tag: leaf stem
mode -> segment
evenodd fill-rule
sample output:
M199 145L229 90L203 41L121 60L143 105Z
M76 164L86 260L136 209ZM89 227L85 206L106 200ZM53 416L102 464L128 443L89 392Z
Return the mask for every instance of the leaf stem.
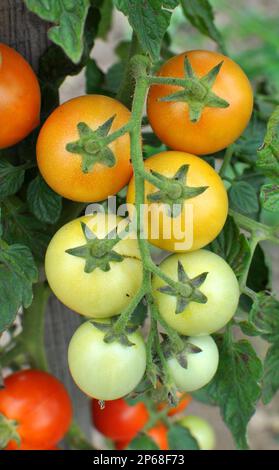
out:
M235 149L234 145L231 145L226 149L222 165L219 172L220 177L224 177L226 173L226 171L230 163L232 157L234 153L234 149Z

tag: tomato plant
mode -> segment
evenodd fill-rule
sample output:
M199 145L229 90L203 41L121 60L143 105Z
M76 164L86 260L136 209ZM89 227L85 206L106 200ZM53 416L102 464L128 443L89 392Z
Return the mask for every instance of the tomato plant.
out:
M29 369L14 373L6 378L4 382L5 389L0 390L0 403L1 439L1 446L5 448L8 444L8 449L47 449L56 445L68 430L72 416L72 411L71 402L67 392L63 385L55 377L42 371Z
M152 244L169 251L180 251L195 250L209 244L221 231L226 220L228 209L228 202L226 190L220 177L208 163L193 155L175 151L160 153L149 158L145 162L145 169L153 175L153 179L145 181L145 199L147 215L146 216L148 237ZM127 197L128 204L133 204L135 200L135 187L134 178L132 178L129 185ZM166 188L158 189L154 180L154 174L161 175L159 183L165 178ZM162 205L166 205L166 209L158 212ZM170 211L173 206L171 216L168 212L168 206ZM178 214L174 213L177 209L178 205Z
M99 242L115 230L119 232L123 229L123 219L104 214L84 217L74 220L65 225L55 234L48 247L46 254L45 266L46 274L50 286L59 299L70 308L79 313L88 317L103 318L119 314L129 304L141 285L142 275L142 266L137 241L133 239L115 239Z
M144 402L139 402L133 405L129 405L124 399L117 399L119 400L106 401L104 409L101 408L98 400L92 400L92 413L93 423L97 430L110 439L117 441L126 441L133 439L136 435L145 425L148 421L148 412Z
M28 62L15 50L0 42L0 140L0 149L12 146L16 144L27 136L33 129L39 125L40 119L40 107L41 97L39 84L36 76Z
M194 418L177 424L177 413L186 410L190 392L193 399L217 406L239 449L248 449L247 426L260 401L269 404L279 388L278 367L278 296L276 292L276 247L279 242L279 120L278 79L274 80L276 58L269 46L272 68L263 67L264 47L246 51L228 11L225 39L215 25L210 0L191 2L182 1L133 0L60 2L23 0L23 27L12 1L2 0L5 21L0 19L1 38L12 38L14 50L4 43L0 45L0 291L0 387L3 374L7 383L28 367L47 377L54 366L75 397L75 410L81 410L75 386L100 403L101 411L95 401L96 426L106 435L131 448L150 450L157 446L182 451L213 446L213 435ZM62 436L63 406L53 411L49 396L42 407L45 426L54 418L60 419L49 440L37 431L32 438L21 432L23 416L16 416L18 407L1 411L0 440L8 448L16 446L15 432L21 436L20 450L50 448ZM93 449L93 445L74 420L65 437L69 449ZM124 14L131 34L122 34L121 22L113 51L111 41L116 9ZM200 427L212 439L208 446L196 431ZM258 352L258 341L251 341L251 336L265 341L264 354ZM184 41L185 16L193 27ZM32 400L42 397L48 386L42 386ZM0 397L10 397L8 387L0 391ZM76 90L67 78L77 75ZM210 50L202 35L211 38ZM224 16L218 3L221 27ZM112 59L110 64L105 54L108 48ZM24 27L24 37L15 30ZM248 441L255 447L252 434ZM222 446L218 435L216 447ZM17 51L23 51L28 62ZM34 22L34 14L41 18Z
M183 335L206 335L215 332L227 324L234 314L237 308L239 299L239 286L233 270L221 257L207 250L199 250L191 253L171 255L161 263L160 269L178 283L173 288L165 289L165 282L157 276L153 278L153 291L161 314L168 324ZM179 296L175 297L176 289L178 289Z
M253 107L253 93L252 88L246 75L236 63L229 58L214 51L195 50L185 52L168 60L158 71L158 77L170 77L182 79L182 87L168 84L155 84L150 89L147 104L147 112L150 123L154 131L163 142L171 148L200 155L213 153L223 149L230 145L242 134L250 119ZM215 67L219 67L217 76L211 76L207 82L205 77L213 71ZM187 90L190 84L192 78L192 95ZM183 91L183 78L185 82L185 88Z
M109 321L103 323L95 321L90 323L90 321L83 324L77 329L72 338L69 345L68 358L70 371L74 380L81 390L89 396L99 400L114 400L124 396L131 392L140 382L144 374L146 366L146 352L143 339L139 332L127 333L125 340L122 336L119 340L105 342L104 340L106 333L110 335L110 325Z

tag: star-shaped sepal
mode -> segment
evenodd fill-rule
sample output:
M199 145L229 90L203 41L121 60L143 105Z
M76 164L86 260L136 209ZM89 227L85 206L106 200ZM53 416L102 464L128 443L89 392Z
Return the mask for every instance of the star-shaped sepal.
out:
M123 261L124 257L112 249L121 239L117 231L117 227L110 232L102 239L97 238L96 236L83 221L81 222L81 226L85 239L85 244L74 248L67 249L66 252L70 255L82 258L85 260L85 264L84 271L87 273L92 273L97 268L98 268L105 272L110 270L110 262L119 262Z
M136 345L129 340L129 335L133 333L138 330L138 325L127 325L124 330L120 333L116 332L115 325L118 319L118 317L112 318L107 322L102 322L91 320L90 321L94 327L105 333L104 340L105 343L119 342L122 346L131 347Z
M182 211L184 201L196 197L204 192L208 188L207 186L195 187L191 187L187 185L187 174L189 170L189 165L185 164L180 167L174 175L173 177L168 177L155 171L151 171L152 175L157 179L161 189L153 193L146 195L149 202L166 204L167 214L171 217L177 217Z
M181 367L188 369L188 356L192 354L198 354L203 351L201 348L195 345L189 341L189 337L181 336L182 342L183 340L184 345L183 349L179 351L175 350L167 335L163 334L163 340L161 344L163 351L164 355L167 359L173 357L177 360Z
M203 284L206 279L208 272L202 273L195 277L191 279L189 277L185 271L182 263L178 260L177 270L178 282L175 283L174 286L166 285L159 288L158 287L158 291L164 294L169 295L176 297L176 308L175 313L178 314L183 312L189 304L190 302L205 303L207 302L207 297L203 294L199 288Z
M115 114L95 130L93 130L84 122L80 122L77 126L79 137L77 141L66 144L66 149L68 152L80 155L82 160L82 171L85 173L92 171L96 163L100 163L110 168L116 164L116 158L109 146L110 141L108 139L108 135L111 129L115 116Z
M193 122L197 122L201 117L203 109L207 107L220 108L225 108L229 107L229 103L225 100L217 95L212 91L212 87L222 66L223 61L218 64L210 70L207 74L200 78L195 73L187 56L185 56L184 65L185 76L183 85L183 89L163 97L158 100L162 102L183 102L188 103L190 120Z

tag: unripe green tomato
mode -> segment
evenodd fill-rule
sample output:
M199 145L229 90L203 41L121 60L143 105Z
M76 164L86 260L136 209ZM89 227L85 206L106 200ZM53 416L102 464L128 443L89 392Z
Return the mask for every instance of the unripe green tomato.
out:
M211 336L205 336L201 337L189 337L188 341L202 350L201 352L195 353L187 353L187 368L182 367L174 356L167 359L167 362L171 376L176 386L180 392L191 392L199 389L208 384L215 374L218 366L219 358L219 353L215 342Z
M215 446L215 442L216 438L214 430L210 424L205 420L197 416L189 415L178 421L177 423L189 430L191 434L196 440L201 450L213 450Z
M170 326L181 334L195 336L210 334L220 329L227 324L234 314L238 305L239 297L239 286L234 272L225 260L216 254L210 251L202 249L194 252L188 253L171 255L161 263L160 268L163 272L176 281L178 280L178 276L177 272L178 260L182 263L184 269L189 278L192 279L203 273L208 273L206 278L198 289L205 295L207 299L206 303L200 303L196 301L191 301L181 313L175 313L177 298L157 290L167 283L157 276L154 276L152 284L153 288L153 294L156 300L161 315Z
M94 318L105 318L120 314L129 304L141 285L142 279L142 265L137 240L131 237L122 239L113 246L113 251L124 257L121 262L110 261L110 269L105 271L97 267L91 272L85 272L85 259L68 253L67 250L86 245L86 240L80 223L84 223L97 238L102 239L117 226L120 233L127 223L124 219L108 214L99 213L94 215L78 218L68 223L58 230L52 239L47 250L45 262L46 275L50 286L54 293L66 306L80 314Z
M114 400L123 397L132 391L140 382L144 374L146 367L146 353L145 344L140 333L136 332L126 335L133 346L126 346L117 341L108 343L104 342L104 337L106 333L94 326L92 322L89 321L82 324L75 332L69 344L68 355L69 368L72 376L76 384L84 393L93 398L100 400ZM109 320L102 320L102 323L109 323Z

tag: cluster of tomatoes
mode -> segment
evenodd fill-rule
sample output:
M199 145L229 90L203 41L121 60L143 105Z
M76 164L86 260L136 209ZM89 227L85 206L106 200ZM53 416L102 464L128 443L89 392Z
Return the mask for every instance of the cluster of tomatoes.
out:
M150 88L147 101L147 113L151 127L162 142L172 149L156 154L144 161L145 171L158 182L158 186L145 178L145 204L150 210L146 229L150 243L164 250L172 252L159 266L162 275L154 275L152 281L153 295L160 313L166 323L186 339L184 351L180 351L187 359L187 368L176 355L168 355L166 359L168 370L177 389L183 393L200 389L212 379L218 367L218 348L210 334L222 328L232 317L238 305L239 287L234 272L222 258L203 248L216 238L222 229L228 213L228 202L226 190L218 173L203 159L196 155L210 154L225 148L237 139L247 125L252 112L253 96L249 81L239 66L230 59L215 52L203 51L191 51L172 58L159 69L158 77L185 78L185 66L195 81L199 80L198 89L204 93L194 103L180 93L181 87L168 84L153 84ZM72 337L69 347L69 367L75 383L88 395L97 400L116 400L132 392L142 379L146 369L146 348L142 333L131 329L125 333L125 341L107 341L115 316L120 315L129 305L142 285L143 267L137 239L129 236L117 238L119 227L124 228L128 221L108 213L99 213L71 221L58 230L49 244L45 264L47 280L54 293L68 307L90 319L79 327ZM131 162L130 138L127 132L110 142L108 137L131 120L131 112L115 99L100 95L88 95L72 99L58 107L47 119L40 131L37 143L37 163L43 178L55 192L68 199L81 202L97 202L117 193L128 184L127 203L135 203L135 184ZM38 123L40 106L40 94L37 80L30 67L15 51L1 44L0 125L0 149L21 141ZM158 204L179 201L180 209L176 214L157 212ZM191 231L185 216L190 204L192 213ZM199 118L191 118L191 105L201 112ZM179 247L191 239L191 245L186 250ZM14 97L6 92L12 81ZM156 221L157 227L156 238L152 237L153 225ZM174 281L170 287L163 278ZM109 236L113 231L116 236L115 241ZM170 236L164 236L166 228Z
M139 401L133 404L129 404L123 399L119 399L111 401L107 401L104 409L101 409L97 400L92 400L92 413L93 423L96 429L105 437L113 441L115 448L119 450L127 448L132 440L147 427L146 433L154 442L160 450L169 450L168 435L168 423L169 419L174 419L174 422L186 428L196 440L201 450L213 450L215 443L215 435L213 430L209 423L198 416L188 415L184 417L179 417L191 401L191 397L188 394L180 395L178 405L170 408L164 403L159 403L155 410L151 409L151 414L149 409L144 402ZM150 414L154 416L157 412L158 417L164 415L164 422L155 420L155 425L147 426L150 421Z

